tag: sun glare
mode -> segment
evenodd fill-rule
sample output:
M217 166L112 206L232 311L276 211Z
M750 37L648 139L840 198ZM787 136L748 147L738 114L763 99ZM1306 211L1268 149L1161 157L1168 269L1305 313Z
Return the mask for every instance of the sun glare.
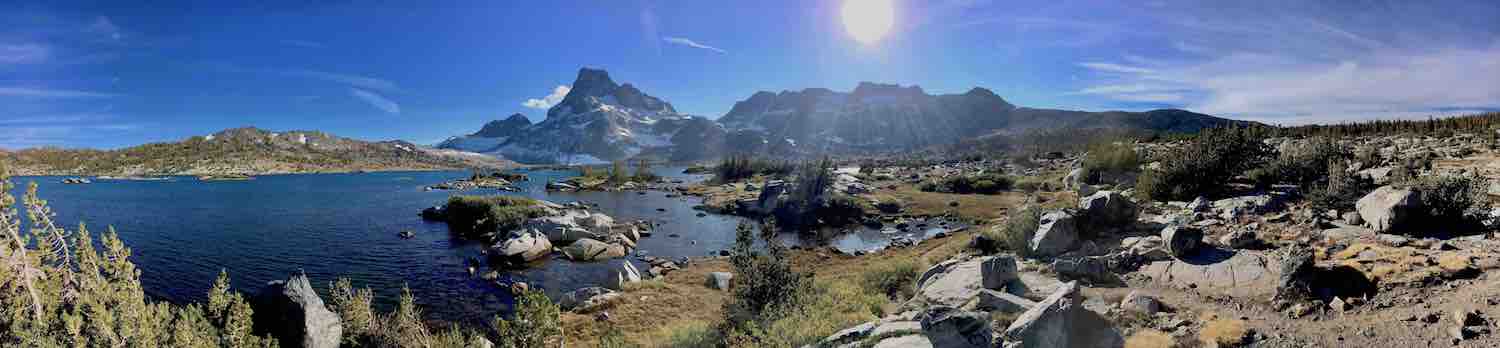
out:
M841 11L842 21L847 31L859 42L869 44L878 41L888 34L893 24L894 18L894 8L892 0L845 0Z

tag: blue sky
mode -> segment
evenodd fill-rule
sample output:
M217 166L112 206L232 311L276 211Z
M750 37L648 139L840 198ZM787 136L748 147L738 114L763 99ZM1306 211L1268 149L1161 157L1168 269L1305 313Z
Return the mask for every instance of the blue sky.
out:
M958 93L980 85L1022 106L1098 110L1176 107L1228 117L1287 124L1378 118L1412 118L1500 109L1500 1L1076 1L896 0L895 28L882 40L863 45L845 31L839 15L842 1L614 1L363 2L268 1L239 7L186 2L114 5L0 1L0 148L47 146L112 148L200 135L230 127L253 126L275 130L312 129L369 140L403 139L426 144L479 129L484 122L520 112L540 122L551 95L570 83L580 66L604 68L619 82L630 82L687 113L715 118L756 91L823 87L848 91L859 81L916 84L933 93Z

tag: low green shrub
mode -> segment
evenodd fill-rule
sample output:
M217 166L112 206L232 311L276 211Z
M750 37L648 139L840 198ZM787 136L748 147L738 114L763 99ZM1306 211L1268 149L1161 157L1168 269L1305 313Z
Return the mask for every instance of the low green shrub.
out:
M1087 154L1080 165L1084 170L1086 183L1099 184L1103 178L1112 178L1139 171L1141 160L1132 143L1120 142L1101 142L1089 145Z
M1435 226L1457 228L1472 228L1480 225L1481 221L1489 215L1490 199L1487 193L1487 181L1483 178L1473 174L1465 175L1439 175L1424 177L1410 183L1412 189L1420 193L1426 217L1430 225Z
M922 271L922 265L915 260L909 259L899 259L880 264L866 271L861 277L865 288L874 292L884 294L892 300L901 300L911 297L915 292L914 283Z
M528 219L545 215L545 211L537 200L525 197L505 195L479 196L472 195L457 195L449 198L444 208L445 217L451 230L462 237L473 239L480 238L518 228Z
M1012 189L1015 183L1015 179L1005 175L993 173L971 175L961 175L925 182L918 187L921 191L961 194L995 194Z
M1199 196L1209 196L1222 191L1229 180L1261 165L1273 154L1273 150L1262 141L1265 130L1258 128L1231 127L1204 130L1181 147L1168 151L1161 160L1162 168L1145 171L1138 180L1136 187L1138 193L1150 199L1159 201L1174 200L1187 201Z
M1371 190L1374 186L1372 181L1362 176L1352 174L1347 172L1347 166L1342 162L1335 162L1329 165L1326 181L1319 183L1311 184L1306 191L1306 200L1317 211L1326 211L1331 209L1341 211L1352 211L1356 202Z
M1040 226L1040 220L1042 213L1042 208L1034 206L1028 206L1011 212L1003 224L995 226L982 232L987 238L999 242L1001 246L1021 256L1030 256L1029 244Z
M750 178L756 175L763 175L780 177L790 175L796 171L797 165L792 161L772 160L744 155L731 155L721 159L720 163L714 168L715 181L721 183L728 183Z

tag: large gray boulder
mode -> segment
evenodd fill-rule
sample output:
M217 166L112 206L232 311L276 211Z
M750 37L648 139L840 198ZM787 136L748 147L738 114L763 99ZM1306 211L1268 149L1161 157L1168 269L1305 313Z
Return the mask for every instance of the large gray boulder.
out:
M574 242L562 249L563 253L570 260L586 262L597 261L622 257L626 256L627 252L626 248L621 245L608 243L592 239L585 238Z
M1003 334L1006 347L1053 347L1062 348L1105 347L1119 347L1124 345L1123 338L1113 324L1098 314L1082 306L1082 296L1077 282L1069 282L1061 286L1055 291L1015 319Z
M325 307L324 303L311 286L305 274L298 273L283 281L272 281L255 296L254 318L257 332L277 337L282 347L335 348L339 347L342 333L342 325L340 317Z
M1182 259L1190 255L1202 245L1202 241L1203 235L1202 231L1194 227L1179 225L1169 225L1160 232L1161 239L1164 241L1166 250L1171 256L1178 259Z
M929 308L921 314L920 325L923 333L930 341L934 347L947 347L962 348L966 347L983 348L991 347L993 336L988 314L974 312L946 306L934 306Z
M1134 222L1137 218L1139 211L1136 204L1123 195L1115 191L1100 191L1079 200L1080 215L1088 225L1081 227L1091 231L1102 231L1128 225Z
M993 262L994 258L970 258L959 260L949 260L929 268L918 280L916 293L904 307L917 309L940 305L955 307L962 307L985 291L991 291L984 286L984 265L987 260ZM1032 272L1020 272L1015 279L1006 285L1004 292L1020 296L1035 297L1045 297L1062 283L1053 277Z
M1029 247L1033 255L1048 257L1057 255L1072 249L1078 241L1078 222L1076 217L1064 211L1056 211L1044 214L1040 220L1040 226L1030 242Z
M1006 342L1018 342L1020 347L1072 347L1073 325L1078 311L1084 310L1077 282L1068 282L1060 289L1015 319L1005 331L1003 336Z
M1383 186L1373 191L1360 199L1356 203L1356 208L1365 226L1377 232L1390 232L1404 227L1412 221L1421 211L1421 198L1419 192L1406 188L1399 188L1392 186Z
M522 264L542 258L551 253L552 245L546 235L534 229L525 229L514 233L507 239L495 245L490 250L492 257L501 259L501 261L513 264Z
M983 287L987 289L1004 291L1011 284L1019 280L1017 263L1015 258L1009 255L999 255L990 257L981 262L981 274Z
M529 219L523 223L521 230L533 229L544 233L551 243L560 245L567 244L583 239L603 240L612 235L615 224L613 219L607 215L580 209L565 209L554 215Z

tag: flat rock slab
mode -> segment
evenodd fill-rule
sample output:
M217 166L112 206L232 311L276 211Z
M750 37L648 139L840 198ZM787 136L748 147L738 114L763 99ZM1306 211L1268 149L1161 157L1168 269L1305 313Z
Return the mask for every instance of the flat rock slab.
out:
M918 291L912 300L915 304L943 304L955 307L960 307L971 299L976 298L983 288L981 271L983 262L987 258L972 258L967 260L950 263L940 264L941 270L930 270L930 276L924 276L922 281L918 286ZM1028 298L1035 299L1044 298L1063 284L1055 278L1033 272L1018 272L1019 282L1012 283L1015 290L1010 293Z
M929 348L934 347L928 338L919 334L915 334L882 340L873 346L875 348Z
M1270 298L1275 292L1275 286L1279 273L1276 267L1276 258L1268 254L1254 251L1230 251L1212 249L1204 250L1189 257L1185 260L1175 260L1153 262L1144 267L1141 273L1157 282L1182 287L1193 285L1200 291L1227 295L1244 298Z

